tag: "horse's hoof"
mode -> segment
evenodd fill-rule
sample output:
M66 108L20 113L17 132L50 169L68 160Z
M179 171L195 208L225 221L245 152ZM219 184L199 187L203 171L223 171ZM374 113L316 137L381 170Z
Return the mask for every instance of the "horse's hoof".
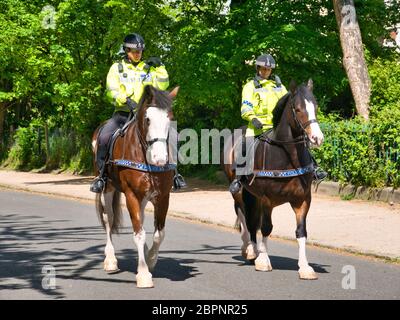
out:
M298 272L299 274L299 278L305 280L315 280L319 278L315 272L312 267L306 267L304 268L300 268Z
M272 267L268 257L265 253L260 253L258 257L255 261L255 268L257 271L261 271L265 272L272 271Z
M104 270L109 274L111 274L119 272L121 270L118 267L118 265L117 260L113 260L109 261L104 261Z
M247 247L243 246L241 251L242 253L242 257L247 260L255 260L257 258L257 254L255 250L254 249L253 245L248 245Z
M265 272L272 271L272 267L271 264L263 263L262 263L255 261L255 267L256 271L261 271Z
M154 286L151 273L147 273L149 274L137 274L136 277L137 287L140 288L153 288Z

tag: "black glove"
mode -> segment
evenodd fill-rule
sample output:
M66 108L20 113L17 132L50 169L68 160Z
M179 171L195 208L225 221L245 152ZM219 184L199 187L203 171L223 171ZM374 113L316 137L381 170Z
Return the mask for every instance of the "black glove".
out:
M128 107L131 112L135 111L136 107L137 107L137 103L135 101L128 97L126 100L126 103Z
M261 129L263 128L263 124L256 118L253 118L251 121L252 125L257 129Z
M157 57L150 57L146 62L147 65L151 67L158 67L162 65L163 65L161 59Z

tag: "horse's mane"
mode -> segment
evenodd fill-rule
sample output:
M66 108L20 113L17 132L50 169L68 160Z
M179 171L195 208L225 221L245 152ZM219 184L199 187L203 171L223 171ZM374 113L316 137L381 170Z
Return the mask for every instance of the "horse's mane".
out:
M273 128L276 128L280 121L286 105L289 98L291 94L289 91L287 94L282 97L281 97L273 111ZM302 84L297 87L294 95L298 95L299 94L303 97L310 101L316 102L315 101L315 99L305 84Z
M288 100L290 95L290 93L287 93L287 94L282 97L281 97L273 111L273 128L276 128L279 123Z
M154 96L155 104L156 106L161 109L170 111L172 107L172 101L169 95L169 92L156 89L152 86L149 85L145 86L144 91L140 100L138 104L138 109L137 107L138 114L146 105L145 101L151 100Z

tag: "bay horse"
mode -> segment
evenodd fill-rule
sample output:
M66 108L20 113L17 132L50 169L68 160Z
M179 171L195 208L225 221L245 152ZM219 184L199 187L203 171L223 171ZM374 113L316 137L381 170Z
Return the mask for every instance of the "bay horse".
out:
M158 258L158 252L165 235L165 222L169 204L170 193L173 183L174 165L168 163L169 154L168 135L172 118L172 101L178 91L178 87L169 92L158 90L151 86L146 86L136 113L135 120L129 123L124 134L117 137L112 148L112 157L108 160L106 186L102 193L96 195L96 210L107 235L107 240L105 251L104 270L109 273L119 272L118 265L112 240L112 233L118 232L122 219L122 213L120 201L121 193L124 193L134 233L134 241L137 247L138 255L138 263L136 279L137 287L142 288L154 287L151 272L155 266ZM152 247L149 251L146 242L146 233L143 227L145 207L149 200L154 205L154 231ZM96 141L101 125L93 135L92 144L96 153Z
M317 279L317 275L307 261L306 252L306 219L311 203L311 186L313 178L313 162L307 147L308 142L318 147L322 144L324 138L316 117L317 109L317 102L312 92L313 84L311 78L307 84L298 86L292 81L289 92L281 98L273 112L273 128L271 132L263 134L254 146L254 172L242 180L242 189L233 196L235 209L243 243L242 248L242 254L245 259L254 260L255 269L261 271L271 271L272 267L267 251L267 239L273 228L271 215L274 207L289 202L295 213L297 227L295 233L299 248L298 272L301 279ZM234 143L225 146L223 167L230 183L235 177L235 168L231 165L235 162ZM261 228L262 240L257 247L257 232Z

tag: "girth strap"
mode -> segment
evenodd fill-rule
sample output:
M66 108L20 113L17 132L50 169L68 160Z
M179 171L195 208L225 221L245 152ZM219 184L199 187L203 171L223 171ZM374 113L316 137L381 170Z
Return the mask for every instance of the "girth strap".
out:
M115 165L124 167L145 172L164 172L171 171L176 169L176 164L167 164L164 166L158 166L149 164L134 162L129 160L122 159L118 159L109 161Z
M285 178L298 176L313 172L314 170L314 164L307 165L309 166L299 168L284 170L254 170L254 173L255 177L276 178Z

